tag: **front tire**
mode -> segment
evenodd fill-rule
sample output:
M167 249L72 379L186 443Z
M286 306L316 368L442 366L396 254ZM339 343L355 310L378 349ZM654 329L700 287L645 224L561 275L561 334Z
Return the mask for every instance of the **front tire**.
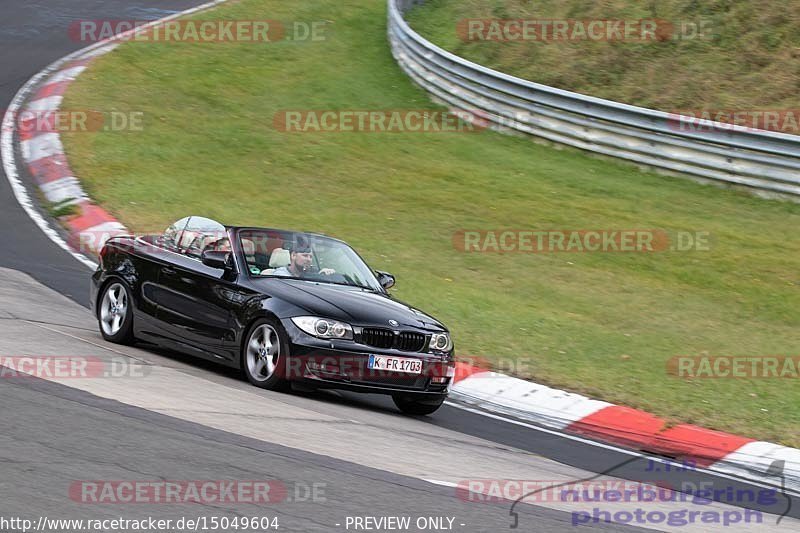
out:
M265 318L257 321L251 326L242 349L241 358L241 368L250 383L258 387L270 390L284 390L288 387L285 377L286 361L289 355L288 344L285 333L282 327L277 321Z
M431 399L420 399L406 395L396 394L392 396L395 405L405 414L419 416L430 415L440 408L446 399L444 396Z
M98 311L98 323L101 334L106 341L118 344L130 344L134 341L133 330L133 302L129 290L125 284L119 281L112 281L106 285L103 291Z

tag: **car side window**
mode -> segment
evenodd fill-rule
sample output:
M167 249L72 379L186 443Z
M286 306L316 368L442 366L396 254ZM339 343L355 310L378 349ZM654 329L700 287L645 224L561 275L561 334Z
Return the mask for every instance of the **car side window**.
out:
M181 235L191 217L185 217L170 225L163 233L157 241L157 244L162 247L172 251L178 251L178 247Z
M199 260L204 249L212 249L220 251L230 251L230 245L226 228L221 224L208 218L197 216L190 216L175 222L165 231L160 240L161 245L168 249L195 259Z

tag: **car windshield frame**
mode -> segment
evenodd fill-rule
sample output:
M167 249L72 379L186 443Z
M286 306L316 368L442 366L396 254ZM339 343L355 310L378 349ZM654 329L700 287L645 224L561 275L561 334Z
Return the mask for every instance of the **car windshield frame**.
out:
M202 263L202 253L208 249L214 249L210 245L218 245L223 241L231 242L229 228L215 220L204 216L192 215L182 218L173 223L160 234L153 235L152 245L172 253L197 261ZM229 252L233 251L229 244Z
M235 230L235 240L238 251L241 255L241 261L248 276L259 279L275 279L294 280L350 287L355 287L381 293L386 293L373 270L354 248L342 240L320 234L282 229L241 227ZM333 249L344 251L344 259L349 260L355 268L355 272L350 271L348 275L338 272L333 275L311 274L305 277L281 275L272 273L279 268L270 266L271 256L277 247L292 252L283 246L292 243L298 235L308 239L312 252L312 263L314 267L328 268L319 264L318 246L323 243ZM243 239L248 239L253 242L249 235L264 233L258 244L264 243L265 249L263 250L268 257L267 268L261 269L261 273L255 273L250 266L254 266L258 270L258 265L252 263L248 256ZM269 242L281 241L280 246L269 248ZM349 274L362 274L354 279ZM259 245L255 244L257 250Z

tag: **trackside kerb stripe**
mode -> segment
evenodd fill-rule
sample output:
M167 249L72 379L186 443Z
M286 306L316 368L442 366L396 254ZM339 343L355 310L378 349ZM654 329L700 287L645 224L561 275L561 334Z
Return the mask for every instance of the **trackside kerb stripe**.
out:
M456 362L455 375L452 382L456 383L459 382L474 374L479 373L488 372L488 370L480 368L476 366L471 365L459 362Z
M37 185L40 185L64 178L73 176L72 172L67 162L65 155L62 153L37 160L28 164L29 171L35 180Z
M698 466L705 468L723 459L730 454L753 440L746 438L693 425L683 424L665 430L656 435L651 445L654 452L661 453L676 453L681 457L691 458L695 460Z
M800 492L800 450L687 424L669 427L666 421L647 412L594 400L499 374L460 363L457 368L452 390L453 398L489 411L512 416L524 420L532 420L543 426L636 450L672 457L681 460L693 460L698 467L747 479L773 484L781 480L768 470L776 460L785 462L785 470L782 474L788 489Z
M611 405L579 420L570 425L566 431L636 449L645 449L652 443L654 438L666 425L666 421L646 412L622 406Z
M66 81L72 81L78 77L86 68L86 63L82 65L72 66L72 67L59 70L50 78L48 83L56 83Z
M117 220L104 209L87 201L79 205L82 213L66 218L66 224L73 233L79 233L99 225L110 222L117 222Z
M69 81L64 81L60 82L50 83L41 87L36 93L32 99L34 101L55 96L63 96L70 83Z
M66 70L71 69L77 67L87 67L94 59L94 57L87 56L80 58L71 60L67 62L62 66L62 70Z
M82 189L77 179L73 177L67 177L50 182L40 185L40 188L48 201L55 204L59 204L65 202L76 202L83 199L85 194Z
M743 477L752 477L752 473L767 472L772 464L776 461L785 461L784 475L787 487L800 488L800 450L762 441L754 441L746 444L737 450L731 453L711 467L715 470ZM771 477L773 483L779 480L775 477Z
M45 157L50 157L63 154L63 148L58 133L45 133L28 140L21 141L20 145L24 160L29 163L36 161Z
M32 100L26 108L30 112L37 113L54 112L60 108L63 98L62 96L48 96L48 97Z
M554 429L563 430L571 424L611 404L517 378L489 371L479 367L468 368L468 365L460 364L457 368L456 382L452 389L456 396L462 401L473 405L490 406L493 411L523 418Z

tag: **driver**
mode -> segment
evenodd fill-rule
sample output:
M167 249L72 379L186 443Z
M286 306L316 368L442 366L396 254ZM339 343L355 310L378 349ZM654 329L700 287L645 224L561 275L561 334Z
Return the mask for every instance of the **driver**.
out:
M294 238L290 251L290 262L288 266L277 268L272 274L276 276L284 276L300 278L316 272L313 266L313 255L308 238L304 235L298 233ZM318 274L325 275L335 274L335 270L328 268L323 268L318 271Z

